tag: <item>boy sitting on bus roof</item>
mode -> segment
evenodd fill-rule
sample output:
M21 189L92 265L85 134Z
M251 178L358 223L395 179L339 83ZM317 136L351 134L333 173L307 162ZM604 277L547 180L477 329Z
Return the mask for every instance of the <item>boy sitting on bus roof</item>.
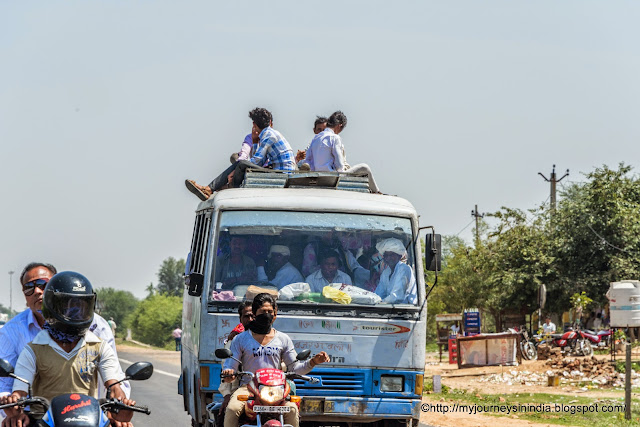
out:
M267 161L272 165L274 170L294 171L296 167L293 152L289 144L282 134L271 127L272 123L272 114L264 108L256 108L248 113L253 122L252 134L254 141L259 144L253 156L248 160L239 160L224 171L207 186L200 186L192 180L186 180L185 184L190 191L205 202L212 194L229 184L229 177L233 172L232 187L241 187L247 169L264 169Z

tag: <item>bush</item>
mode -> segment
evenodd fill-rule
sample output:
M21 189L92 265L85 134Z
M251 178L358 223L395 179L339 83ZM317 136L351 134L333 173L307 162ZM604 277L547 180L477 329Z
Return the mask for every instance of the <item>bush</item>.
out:
M161 294L159 295L151 295L140 303L132 316L131 321L132 334L133 338L142 342L156 346L163 347L173 340L171 333L176 326L181 324L182 308L182 297Z

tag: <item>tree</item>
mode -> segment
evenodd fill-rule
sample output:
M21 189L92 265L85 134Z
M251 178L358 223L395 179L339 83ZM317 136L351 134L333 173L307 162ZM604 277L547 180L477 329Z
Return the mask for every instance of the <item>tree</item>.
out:
M632 168L621 163L616 171L605 166L587 174L587 182L573 184L565 190L552 224L555 240L557 279L548 290L551 305L558 310L569 308L569 297L576 292L586 291L597 303L606 304L605 296L610 282L640 277L640 180L631 174Z
M159 346L164 346L172 340L171 333L175 326L181 324L182 308L182 298L177 296L172 296L164 294L157 294L149 297L140 303L132 316L131 323L133 338L152 345Z
M126 330L127 324L126 319L130 314L134 312L139 302L138 300L130 291L118 290L108 287L97 289L97 300L101 302L102 309L101 310L100 315L106 319L113 317L118 327L118 331L122 331Z
M158 272L158 283L157 288L158 292L169 295L182 296L184 285L184 281L183 277L185 269L185 260L181 259L177 260L173 257L169 257L163 261Z

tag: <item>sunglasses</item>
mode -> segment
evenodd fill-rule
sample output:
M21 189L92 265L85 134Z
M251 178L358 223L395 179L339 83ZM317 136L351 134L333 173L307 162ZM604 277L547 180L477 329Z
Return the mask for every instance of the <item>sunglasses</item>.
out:
M48 283L49 279L36 279L34 280L23 284L23 292L25 296L30 296L35 292L35 288L36 286L42 290L45 288L47 283Z

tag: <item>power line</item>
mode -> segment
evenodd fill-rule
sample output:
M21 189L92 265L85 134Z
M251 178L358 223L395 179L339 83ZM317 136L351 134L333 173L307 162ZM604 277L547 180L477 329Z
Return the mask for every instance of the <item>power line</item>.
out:
M555 212L556 206L556 184L569 175L569 168L566 172L561 178L557 179L556 180L555 163L553 166L552 172L548 180L543 174L539 172L538 174L543 177L545 181L550 182L550 187L551 209L552 213Z

